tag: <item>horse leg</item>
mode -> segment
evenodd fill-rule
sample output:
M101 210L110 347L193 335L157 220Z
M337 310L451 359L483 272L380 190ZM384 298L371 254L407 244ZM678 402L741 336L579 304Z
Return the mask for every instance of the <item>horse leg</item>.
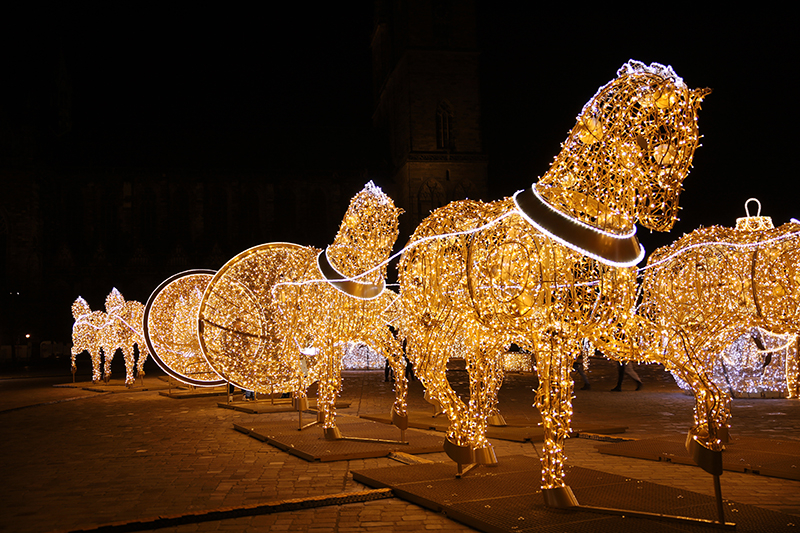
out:
M415 344L415 338L411 337L407 347L412 360L416 362L415 367L418 377L425 388L426 400L438 403L447 416L450 423L445 437L444 450L447 454L458 466L458 476L463 473L462 466L475 463L474 445L472 440L473 425L466 407L447 380L447 363L450 354L446 348L452 345L451 338L441 338L441 330L430 330L422 344Z
M708 472L714 475L722 474L722 458L721 453L729 439L728 421L730 397L713 383L709 376L707 371L699 370L685 360L682 365L677 365L673 362L669 369L690 386L695 400L693 424L687 435L686 447L695 463Z
M472 446L475 452L475 461L480 464L497 464L497 459L492 446L485 437L489 419L497 414L497 391L502 383L503 371L499 350L480 350L475 352L469 361L468 368L470 383L469 419L474 422Z
M136 342L139 349L139 357L136 366L136 370L137 378L141 377L143 381L145 375L144 364L149 354L148 353L146 346L143 342Z
M134 383L134 379L133 372L135 364L134 358L133 349L132 345L127 345L122 347L123 356L125 364L126 370L125 384L129 389Z
M335 346L332 341L327 340L321 354L321 361L324 366L319 378L318 386L317 407L318 411L317 421L322 424L324 436L328 440L336 440L342 437L340 430L336 425L335 401L341 387L341 362L342 358L338 353L339 348Z
M404 440L404 433L408 426L407 399L407 393L408 385L406 377L406 361L399 351L396 355L386 355L395 377L394 383L395 393L395 401L392 407L391 417L392 423L401 430L401 440Z
M92 380L94 384L99 383L102 378L102 358L101 354L100 349L95 349L89 351L92 361Z
M110 381L111 369L111 363L115 354L116 350L112 350L110 354L107 353L106 348L103 348L104 360L104 374L103 379L106 384Z
M536 405L542 416L544 443L542 458L542 490L546 506L563 508L577 506L578 502L569 486L564 483L564 464L565 442L569 435L572 412L571 400L573 391L573 382L570 375L570 370L573 358L568 349L567 343L560 333L553 333L548 340L543 341L538 352L541 356L537 366L540 385L536 393Z
M392 423L401 430L401 441L405 438L405 431L408 427L407 398L408 383L406 377L406 370L408 363L404 355L403 345L388 327L383 327L374 338L373 346L379 347L395 377L395 401L392 407L391 415Z
M713 383L709 376L711 364L699 372L687 357L682 366L670 369L691 386L695 398L694 423L687 436L685 446L693 461L704 470L713 475L718 517L720 523L725 523L724 511L719 476L723 473L722 456L724 445L729 439L727 420L729 415L730 397Z

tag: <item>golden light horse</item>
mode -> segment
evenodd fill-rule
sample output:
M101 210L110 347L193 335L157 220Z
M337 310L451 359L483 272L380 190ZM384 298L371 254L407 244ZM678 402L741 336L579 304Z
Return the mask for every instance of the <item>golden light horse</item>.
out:
M71 310L75 320L72 332L71 367L73 378L77 370L76 361L76 356L84 351L89 353L92 363L92 381L97 384L102 378L102 356L101 349L103 341L102 334L108 320L106 314L102 311L91 311L90 307L86 300L79 296L72 305Z
M75 319L73 329L72 372L76 372L75 356L85 350L89 352L93 366L92 379L95 384L102 379L107 383L110 378L112 360L118 348L122 350L126 368L125 384L129 387L134 383L134 367L140 377L144 376L144 366L148 353L143 334L143 305L136 301L126 301L115 287L106 298L106 312L98 311L92 312L88 304L82 297L78 297L72 306L72 313ZM138 345L139 353L138 364L134 357L134 345Z
M677 199L698 143L697 113L706 90L690 90L669 66L630 61L587 103L550 169L535 184L509 198L489 203L465 200L436 209L414 232L398 267L402 313L401 333L407 340L407 353L430 396L441 404L450 420L444 449L459 465L497 461L485 434L487 419L496 413L497 391L503 381L502 353L511 342L536 353L540 387L534 400L543 417L542 487L547 505L572 506L577 502L564 481L564 442L569 433L573 384L568 372L584 338L602 342L600 332L626 322L635 305L636 265L645 255L635 236L635 222L654 230L670 230L677 213ZM446 381L446 363L452 357L464 357L470 377L470 398L465 404Z
M143 367L148 355L148 350L144 339L143 326L144 305L137 301L126 301L122 294L114 287L105 300L107 321L101 333L102 345L104 356L104 380L108 383L111 373L111 365L117 348L122 351L126 369L125 383L129 388L135 383L134 368L138 377L144 377L145 373ZM138 362L135 358L134 345L138 347L139 353Z

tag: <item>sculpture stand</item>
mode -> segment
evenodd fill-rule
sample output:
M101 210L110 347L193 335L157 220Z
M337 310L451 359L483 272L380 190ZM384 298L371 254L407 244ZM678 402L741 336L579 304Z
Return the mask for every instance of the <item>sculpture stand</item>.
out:
M569 508L580 507L580 506L573 492L569 486L565 485L564 486L542 490L546 506L556 508Z
M503 427L508 426L504 418L501 414L497 413L492 415L487 418L487 425L492 426L499 427Z
M391 418L392 424L399 428L400 432L400 441L405 441L405 432L408 428L409 422L408 414L401 415L392 408Z
M720 475L723 473L722 458L722 452L710 450L704 446L689 433L685 445L693 461L704 470L713 475L714 481L715 497L719 524L725 524L724 510L721 493Z
M326 440L338 441L370 442L375 443L394 444L409 445L410 443L405 440L405 431L408 426L408 417L400 415L393 411L392 416L392 421L397 425L401 432L401 436L400 440L385 439L362 437L343 436L339 428L335 426L328 428L323 428L323 433ZM320 410L317 421L313 424L323 423L323 415Z
M307 397L302 397L300 398L292 398L292 403L293 407L298 413L298 431L314 426L321 423L320 417L320 413L317 414L317 419L310 423L303 425L302 420L302 412L309 409L308 401Z
M493 465L498 463L493 447L489 445L483 448L474 449L469 446L463 446L453 443L449 438L445 438L443 446L445 452L457 465L457 469L456 478L460 478L476 467L482 465Z

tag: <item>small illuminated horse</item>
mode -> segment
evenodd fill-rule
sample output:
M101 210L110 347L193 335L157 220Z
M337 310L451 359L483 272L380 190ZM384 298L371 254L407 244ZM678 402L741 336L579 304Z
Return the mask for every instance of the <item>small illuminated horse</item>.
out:
M695 397L694 421L686 446L697 463L712 474L719 475L722 471L721 451L728 439L729 393L712 380L714 366L734 341L758 327L774 334L793 334L797 344L797 334L800 329L800 223L793 221L774 229L770 217L748 217L738 219L736 229L716 226L695 230L669 245L658 249L649 257L642 284L642 301L638 314L642 317L636 337L638 358L659 360L675 375L690 386ZM761 346L764 356L763 369L769 363L768 350ZM796 367L789 389L797 387ZM754 337L755 344L764 341Z
M117 289L113 288L107 297L105 302L107 321L101 333L101 345L105 358L105 372L104 379L107 384L111 374L111 364L117 349L121 349L124 358L126 370L125 385L131 387L135 381L134 372L135 367L138 377L144 377L144 366L148 353L143 333L143 323L144 305L137 301L126 301ZM138 362L135 360L134 345L138 346L139 352Z
M395 368L397 376L404 376L404 362L387 325L386 314L397 296L384 287L386 263L398 233L398 216L402 212L380 189L370 182L351 201L334 241L325 251L289 243L270 243L254 247L239 254L220 269L205 291L199 314L201 349L216 372L238 386L261 393L292 392L296 406L300 411L307 404L306 391L309 385L318 380L318 420L327 439L341 438L335 423L335 400L341 387L341 365L348 342L361 341L384 353ZM392 411L405 416L405 382L398 387L404 394Z
M108 320L106 314L102 311L91 311L90 306L80 295L72 305L72 313L75 320L72 333L71 366L73 377L77 370L76 363L76 356L84 351L88 352L92 361L92 381L97 384L102 378L102 334Z
M635 221L653 230L669 230L677 216L677 199L698 143L697 112L706 90L690 90L670 67L631 61L585 105L561 151L545 175L531 187L508 198L490 203L457 201L434 211L414 232L398 267L403 314L401 332L407 340L407 352L430 396L441 404L450 421L444 448L457 465L497 461L485 436L487 419L496 413L497 391L502 382L502 354L511 342L536 353L540 385L535 403L542 415L545 444L542 460L542 487L548 506L573 506L577 502L563 479L564 443L569 432L573 383L568 372L584 338L602 340L599 332L626 322L634 308L636 288L635 266L645 255L635 236ZM470 380L470 398L466 405L446 382L446 363L453 356L465 358Z

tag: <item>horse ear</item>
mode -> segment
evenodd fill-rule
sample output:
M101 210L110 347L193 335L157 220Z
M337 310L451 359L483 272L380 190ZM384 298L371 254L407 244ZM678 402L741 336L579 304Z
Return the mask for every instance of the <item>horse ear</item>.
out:
M79 296L72 305L71 309L73 316L76 320L81 317L90 313L91 310L88 304L83 298Z
M694 107L698 107L705 97L712 92L712 88L699 88L690 91L690 101Z

